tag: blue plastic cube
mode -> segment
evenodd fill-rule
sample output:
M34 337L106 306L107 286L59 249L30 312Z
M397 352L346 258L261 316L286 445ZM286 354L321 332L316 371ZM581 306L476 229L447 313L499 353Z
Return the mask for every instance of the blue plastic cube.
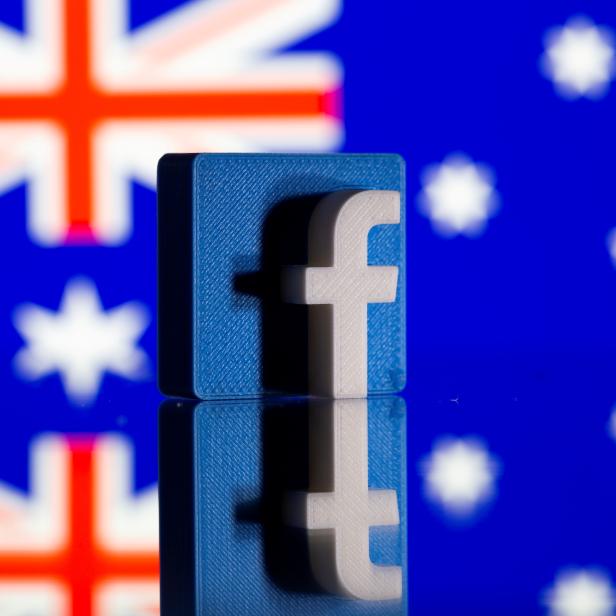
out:
M404 162L396 155L166 155L159 164L159 386L166 395L212 399L254 397L268 392L303 394L307 392L307 306L292 305L281 302L281 272L285 266L307 264L308 221L318 202L328 193L349 189L393 190L401 193L401 223L375 226L368 236L368 264L397 266L399 272L396 302L368 305L368 393L393 393L401 390L406 383L405 320Z

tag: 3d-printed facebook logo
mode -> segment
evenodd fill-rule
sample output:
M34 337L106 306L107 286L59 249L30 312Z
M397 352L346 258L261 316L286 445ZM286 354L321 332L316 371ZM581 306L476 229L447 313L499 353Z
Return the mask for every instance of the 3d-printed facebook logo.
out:
M397 412L402 401L395 398L367 399L368 393L395 393L405 385L404 165L396 155L177 155L164 157L159 167L159 385L165 394L227 401L195 406L172 402L165 435L161 423L161 503L163 603L169 613L210 613L301 614L312 612L345 615L364 614L368 601L371 614L401 615L406 608L405 499L404 413ZM238 519L247 511L230 497L242 484L245 492L258 489L253 517L263 528L263 548L236 545ZM321 398L288 398L282 403L238 403L237 398L269 394L311 394ZM247 563L248 573L239 596L234 595L239 562ZM236 468L216 469L218 460L233 459ZM284 445L294 448L293 455L276 455ZM184 408L189 418L183 421L175 408ZM254 453L260 443L262 462Z
M265 393L312 393L336 397L360 397L374 393L395 393L405 386L404 162L396 155L203 155L166 155L159 165L159 383L164 393L209 399L256 396Z

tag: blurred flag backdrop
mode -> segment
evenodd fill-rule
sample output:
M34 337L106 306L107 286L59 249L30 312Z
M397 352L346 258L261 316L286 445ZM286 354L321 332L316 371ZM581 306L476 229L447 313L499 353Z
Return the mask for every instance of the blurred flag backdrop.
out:
M0 388L0 614L11 616L135 616L158 613L156 462L155 309L155 175L157 158L166 151L389 151L403 153L409 165L409 432L410 606L412 614L607 616L616 610L616 414L616 232L616 183L614 179L616 6L606 0L471 1L262 0L3 0L0 4Z

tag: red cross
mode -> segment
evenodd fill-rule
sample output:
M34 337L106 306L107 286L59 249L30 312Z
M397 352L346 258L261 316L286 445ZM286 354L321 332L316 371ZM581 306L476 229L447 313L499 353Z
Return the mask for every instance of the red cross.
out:
M65 17L64 84L55 92L48 95L9 95L1 97L0 120L53 120L63 128L67 142L67 218L72 238L91 238L90 225L92 210L92 135L94 127L103 120L200 118L279 117L310 116L332 113L335 103L331 93L319 91L241 91L197 93L183 92L178 94L156 93L107 93L96 86L91 75L91 54L89 37L90 11L90 0L64 1L63 13ZM196 32L184 38L184 42L194 35L209 34Z
M91 616L93 612L93 593L100 583L111 580L125 582L148 580L158 583L159 569L158 555L151 553L112 553L98 543L94 527L96 499L96 487L93 483L94 462L93 458L95 438L71 438L69 446L69 479L68 483L69 517L67 524L68 539L64 548L57 552L44 554L3 552L0 556L0 578L4 581L52 581L69 591L69 614L76 616ZM159 613L153 606L152 612Z

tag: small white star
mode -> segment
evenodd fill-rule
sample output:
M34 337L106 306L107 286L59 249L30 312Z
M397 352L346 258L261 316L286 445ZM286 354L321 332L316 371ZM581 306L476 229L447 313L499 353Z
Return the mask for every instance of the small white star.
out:
M612 439L616 440L616 404L612 407L612 411L608 423L608 434Z
M616 227L609 232L607 236L606 241L607 248L613 263L616 268Z
M610 616L614 614L615 599L614 592L609 579L605 574L595 570L578 569L563 572L557 578L554 585L547 594L547 603L551 616Z
M422 178L423 188L418 199L420 211L430 219L435 230L446 237L462 234L471 237L480 235L484 231L487 219L494 215L498 210L499 198L494 186L493 174L485 165L474 163L463 155L457 154L448 156L442 164L429 167L424 173Z
M77 404L90 404L96 399L105 371L131 379L146 378L148 371L148 356L137 344L150 321L146 308L138 302L127 303L105 312L94 283L87 279L74 279L67 284L57 313L31 303L17 307L14 316L14 324L26 344L15 356L15 367L21 377L30 380L38 379L54 372L59 372L67 397Z
M425 482L425 491L428 498L442 507L446 512L459 517L471 516L479 506L487 501L494 493L495 489L494 485L498 474L498 465L483 445L475 438L455 438L449 437L438 441L431 453L422 463L422 472Z
M578 98L582 97L597 98L603 95L607 90L609 83L614 76L616 67L612 33L606 28L597 26L591 21L580 16L569 20L565 26L551 30L546 34L545 41L546 50L540 62L545 75L554 82L555 86L561 95L567 98Z

